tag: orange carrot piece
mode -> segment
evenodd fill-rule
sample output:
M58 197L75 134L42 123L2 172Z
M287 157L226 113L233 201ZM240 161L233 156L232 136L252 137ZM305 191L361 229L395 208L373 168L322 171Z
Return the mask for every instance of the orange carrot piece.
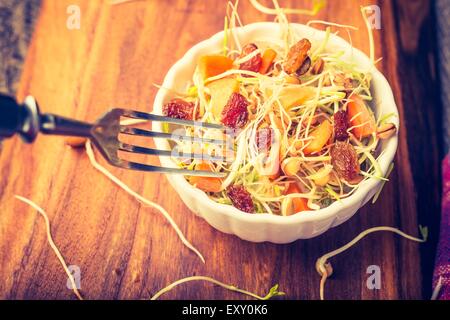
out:
M307 204L308 200L305 198L297 197L299 198L293 198L292 201L294 208L294 212L297 213L303 211L311 210L310 209ZM298 186L294 183L291 183L286 191L286 194L301 193L302 193Z
M361 97L355 94L353 94L349 97L349 101L347 105L347 112L348 118L352 127L358 126L352 129L352 133L359 139L361 139L371 135L376 129L375 119L370 111Z
M206 55L199 58L198 63L199 70L204 80L205 79L218 75L232 68L233 66L233 60L227 57L218 55Z
M316 92L315 88L311 86L307 86L305 87L286 87L282 89L279 95L279 100L283 107L288 111L295 106L303 105L307 100L311 99L315 96Z
M262 56L262 62L259 71L259 73L264 74L266 74L273 62L277 55L277 53L272 49L269 48L265 50Z
M304 154L310 154L314 152L319 152L325 145L330 138L333 132L333 128L329 120L324 120L317 128L313 130L310 135L312 138L307 145L303 150Z
M210 177L208 177L193 176L189 178L189 182L193 185L202 190L206 192L220 192L222 188L222 179L218 178ZM199 170L212 171L211 168L210 164L206 162L201 162L203 163L198 164L195 166L195 170Z

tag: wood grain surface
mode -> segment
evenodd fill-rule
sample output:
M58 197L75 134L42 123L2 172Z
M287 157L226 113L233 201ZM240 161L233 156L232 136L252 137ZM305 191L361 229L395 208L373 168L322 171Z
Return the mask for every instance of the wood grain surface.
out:
M418 236L418 224L428 225L431 239L423 246L387 233L372 234L350 250L332 259L335 274L326 284L326 299L429 299L431 273L438 230L440 191L439 161L441 154L438 123L441 112L438 100L434 45L434 20L430 1L379 1L329 0L326 8L314 18L358 26L360 30L351 32L353 44L368 54L368 36L358 9L361 4L379 4L382 17L381 30L375 30L376 57L384 57L379 67L391 84L401 116L400 142L395 161L396 166L378 201L364 207L349 221L317 238L284 245L250 243L217 231L188 210L163 175L124 171L107 166L116 175L134 189L168 209L188 239L205 255L206 265L185 248L169 225L158 212L142 205L114 185L90 165L85 152L65 146L62 138L41 135L33 145L26 145L16 138L5 142L0 157L0 299L76 299L66 287L66 276L47 242L42 218L31 208L13 198L15 194L30 198L49 212L55 241L68 262L81 268L81 291L86 299L146 299L166 285L180 278L193 275L206 275L264 295L273 284L278 283L288 299L319 299L319 278L314 267L317 257L346 243L366 228L382 225L396 226L408 233ZM49 0L43 3L26 59L18 93L18 100L30 93L36 97L43 111L92 121L113 105L151 111L156 90L153 83L161 83L168 69L194 44L222 30L226 1L135 1L113 6L109 1ZM235 299L247 297L199 282L182 285L163 297L167 299ZM245 0L241 0L239 12L244 23L273 20L272 16L259 13ZM368 265L380 265L382 285L381 290L369 290L366 286ZM81 30L67 30L67 6L77 4L81 10ZM283 7L307 7L312 1L279 1ZM311 17L291 16L290 21L306 23Z

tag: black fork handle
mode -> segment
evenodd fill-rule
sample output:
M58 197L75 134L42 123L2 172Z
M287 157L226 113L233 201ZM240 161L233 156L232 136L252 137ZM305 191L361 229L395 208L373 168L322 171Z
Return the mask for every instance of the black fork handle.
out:
M0 95L0 137L10 137L16 133L21 131L26 117L27 111L23 105L19 105L13 98L4 95Z
M92 125L88 123L75 120L51 114L41 114L38 106L33 97L29 96L25 99L24 103L19 104L14 98L0 94L0 137L10 137L17 133L27 142L33 142L39 132L46 134L87 137L91 136L91 131Z

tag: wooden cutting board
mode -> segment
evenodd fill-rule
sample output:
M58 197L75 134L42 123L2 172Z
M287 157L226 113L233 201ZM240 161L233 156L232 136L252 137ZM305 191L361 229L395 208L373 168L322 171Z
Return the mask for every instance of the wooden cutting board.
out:
M185 248L167 222L158 212L139 203L114 185L91 166L84 151L70 149L60 137L40 136L33 145L26 145L16 138L5 142L0 157L0 299L76 299L66 287L66 275L46 241L44 221L34 210L13 198L16 194L30 198L48 211L55 241L69 264L80 266L82 295L88 299L146 299L169 283L186 276L206 275L263 295L277 282L288 299L318 299L319 277L313 265L318 257L346 243L366 228L383 225L396 226L408 233L418 236L418 224L428 225L431 239L423 245L407 241L389 233L372 234L350 250L332 259L335 274L326 284L326 297L330 299L406 299L429 298L431 274L438 229L440 194L439 160L441 154L438 123L440 114L434 56L435 33L432 10L429 1L412 1L369 1L381 8L381 30L375 30L376 57L383 57L379 67L391 84L401 116L400 142L395 161L396 166L378 201L363 208L349 221L317 238L284 245L250 243L217 231L188 210L163 175L121 170L107 166L109 170L138 192L164 206L171 214L187 237L206 257L206 265ZM222 30L226 1L135 1L113 6L110 1L44 0L27 56L18 94L18 100L30 93L36 97L43 111L92 121L113 105L151 112L156 89L153 84L160 84L169 68L194 44ZM358 7L368 1L331 1L315 18L357 26L360 30L351 32L353 44L368 54L367 34ZM184 284L164 296L169 299L226 299L247 297L202 282ZM258 12L246 0L241 0L239 10L243 22L272 21L273 17ZM381 290L371 290L366 287L367 267L376 264L381 268ZM81 13L80 30L66 28L68 5L78 5ZM309 7L312 1L279 1L285 7ZM291 21L305 23L312 18L305 16L291 16ZM345 29L338 32L346 39Z

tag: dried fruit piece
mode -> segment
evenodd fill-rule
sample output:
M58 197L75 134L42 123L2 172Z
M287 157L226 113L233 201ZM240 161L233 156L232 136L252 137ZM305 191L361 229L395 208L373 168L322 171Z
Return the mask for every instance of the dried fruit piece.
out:
M311 72L314 76L315 75L322 73L322 72L324 68L325 63L323 59L322 58L318 58L314 64L311 70Z
M254 213L255 211L254 204L250 194L242 185L232 185L227 188L227 194L231 201L233 205L233 206L242 211L249 213Z
M266 74L271 66L277 54L273 49L269 48L265 50L262 57L262 61L261 66L259 70L259 73L264 74Z
M249 71L258 72L260 69L262 62L261 54L259 53L250 59L240 64L240 70L245 70ZM242 52L241 53L240 58L243 58L258 49L258 48L255 44L251 43L249 43L242 48Z
M201 56L198 61L198 65L199 71L203 79L206 79L220 74L232 68L233 66L233 60L227 57L219 55L207 55L205 56Z
M197 188L206 192L220 192L222 189L222 179L213 177L212 177L193 176L189 178L189 182ZM211 165L207 162L204 162L200 163L195 166L195 170L213 171L212 170Z
M245 98L245 97L238 93L232 93L229 99L222 112L222 117L221 122L225 125L232 128L242 128L247 123L248 119L248 112L247 107L249 103Z
M213 81L206 85L209 88L211 97L211 106L212 112L216 119L220 119L221 114L224 107L227 103L230 97L233 92L239 92L239 82L233 78L228 77Z
M349 135L348 134L347 130L349 126L348 118L346 112L342 110L340 110L334 114L334 132L336 140L343 141L347 139Z
M301 212L302 211L306 211L310 210L308 206L308 201L306 198L296 197L294 198L287 198L290 200L286 200L283 204L282 202L282 214L285 215L290 215ZM286 191L286 195L296 193L302 193L302 192L296 183L290 183L288 188Z
M260 151L264 151L268 152L272 143L273 143L273 135L272 131L273 129L267 127L265 128L260 128L256 133L256 144L259 152Z
M173 118L189 120L195 120L198 116L198 107L195 117L194 114L195 106L193 103L182 100L177 98L178 99L173 99L167 103L163 107L163 115Z
M279 95L279 100L283 107L288 111L293 107L301 105L315 96L316 90L314 87L310 86L300 87L300 88L293 86L289 86L291 87L286 87L282 89Z
M304 154L307 155L312 153L321 151L331 137L333 130L330 121L324 120L319 126L314 129L310 134L311 139L303 150Z
M297 69L296 74L299 76L303 75L308 72L309 68L310 70L311 63L311 59L308 57L307 56L303 63L300 67L301 68Z
M360 168L356 152L353 146L346 142L342 142L338 141L332 148L330 153L333 167L337 173L340 178L344 179L348 182L356 181L360 172Z
M376 128L375 120L373 115L363 100L358 94L353 94L349 97L349 101L347 105L347 110L348 116L351 126L353 126L352 132L356 138L361 139L371 135L375 132Z
M284 70L289 74L295 73L303 64L305 60L308 56L308 52L311 48L311 44L308 39L302 39L291 47L287 55L286 61L283 66Z

